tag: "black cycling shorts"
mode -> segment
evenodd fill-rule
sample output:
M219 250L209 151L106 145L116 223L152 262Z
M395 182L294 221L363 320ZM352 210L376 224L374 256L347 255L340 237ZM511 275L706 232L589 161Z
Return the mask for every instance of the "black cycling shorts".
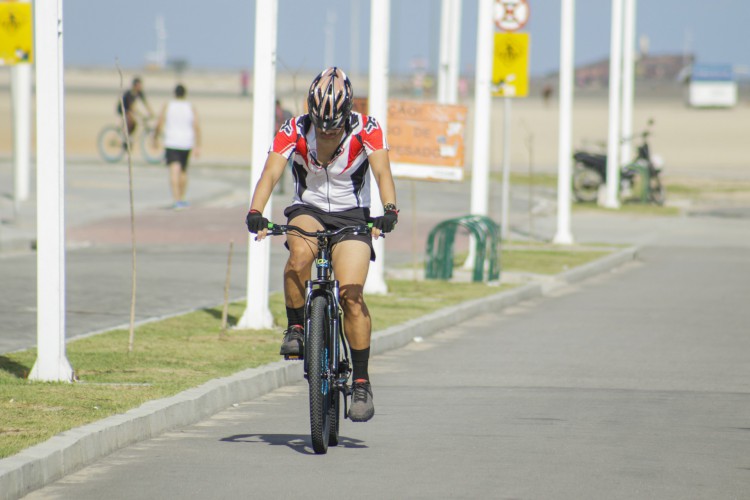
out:
M366 224L370 221L369 208L357 208L339 212L327 212L312 206L304 204L294 204L285 209L284 214L287 218L287 222L291 223L292 219L301 215L308 215L316 219L325 229L332 230L347 226ZM368 234L359 234L345 233L332 238L333 244L346 240L356 240L365 242L370 248L370 260L374 262L376 257L372 243L372 236Z
M166 148L166 164L168 165L172 163L179 162L181 167L182 171L186 171L191 150L187 150Z

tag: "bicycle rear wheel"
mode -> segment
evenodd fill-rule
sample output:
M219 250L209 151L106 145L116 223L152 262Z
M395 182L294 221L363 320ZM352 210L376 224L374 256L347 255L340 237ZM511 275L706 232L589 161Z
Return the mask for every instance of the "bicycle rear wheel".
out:
M652 202L660 206L664 205L666 196L665 190L663 185L657 175L652 175L649 180L649 197Z
M340 391L336 390L331 394L331 405L329 411L329 417L330 421L328 439L328 446L337 446L339 443L340 411L340 404L341 400Z
M146 162L150 164L158 164L164 160L164 151L159 144L154 145L153 138L154 129L149 127L145 127L141 136L140 144L143 157Z
M333 394L337 394L333 387L331 373L329 368L330 362L331 350L327 340L329 324L326 312L327 308L326 296L320 295L312 298L310 321L310 330L306 340L305 354L308 372L311 437L313 448L316 454L326 454L330 438L333 410L332 406Z
M124 156L126 151L124 138L120 127L113 125L106 125L100 132L97 139L97 144L99 153L103 160L109 163L115 163L120 161Z
M597 200L599 187L604 181L601 175L597 172L588 168L577 165L574 171L572 185L575 198L580 202L593 202Z

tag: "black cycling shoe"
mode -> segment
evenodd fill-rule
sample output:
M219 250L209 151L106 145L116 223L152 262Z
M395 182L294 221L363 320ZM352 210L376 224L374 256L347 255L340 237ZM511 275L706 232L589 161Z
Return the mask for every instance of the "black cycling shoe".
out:
M284 331L284 336L280 351L280 355L301 357L303 353L303 347L304 331L301 325L293 325Z
M371 385L369 381L364 379L358 379L353 382L352 387L352 398L349 410L349 418L354 422L365 422L371 419L374 415L373 395Z

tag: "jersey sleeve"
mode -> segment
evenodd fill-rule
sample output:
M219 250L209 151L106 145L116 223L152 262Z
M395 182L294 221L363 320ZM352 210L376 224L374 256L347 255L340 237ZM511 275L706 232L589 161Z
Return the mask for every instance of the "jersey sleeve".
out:
M362 137L363 145L368 156L374 152L383 149L389 149L384 132L378 121L374 117L368 116L364 116L364 123Z
M295 119L290 119L285 121L279 129L274 138L269 152L275 152L289 159L295 149L298 136L298 133Z

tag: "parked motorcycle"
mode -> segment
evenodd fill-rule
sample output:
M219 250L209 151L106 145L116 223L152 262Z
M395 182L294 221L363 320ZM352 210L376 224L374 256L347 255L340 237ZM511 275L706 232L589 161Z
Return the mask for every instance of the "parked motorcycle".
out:
M640 180L641 195L639 200L645 203L650 202L659 205L663 205L665 201L665 190L660 178L661 168L661 159L652 154L648 141L653 120L649 120L647 127L644 131L624 140L632 140L636 137L641 137L641 143L638 147L636 157L630 162L620 168L620 195L627 198L633 193L636 181ZM576 199L581 202L592 202L597 200L600 186L607 182L607 155L579 150L572 155L575 162L572 182L573 192Z

